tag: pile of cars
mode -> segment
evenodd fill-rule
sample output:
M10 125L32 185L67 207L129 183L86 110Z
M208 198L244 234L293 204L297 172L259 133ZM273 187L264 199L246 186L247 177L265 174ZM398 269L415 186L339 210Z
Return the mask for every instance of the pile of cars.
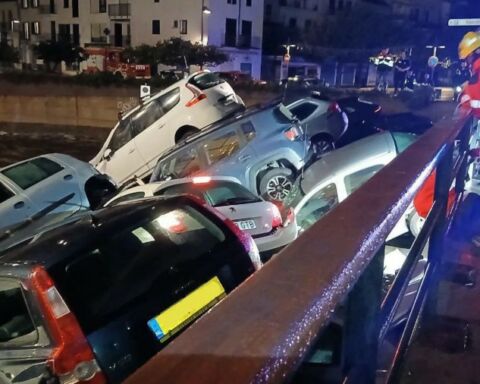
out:
M280 249L288 245L415 141L416 136L409 133L384 131L376 128L374 121L381 108L377 105L354 98L334 101L315 93L286 105L279 100L248 109L229 84L216 74L203 71L183 79L147 100L119 120L96 157L88 165L65 155L44 155L0 169L0 383L96 382L120 382L256 271ZM392 238L409 231L406 215L391 234Z

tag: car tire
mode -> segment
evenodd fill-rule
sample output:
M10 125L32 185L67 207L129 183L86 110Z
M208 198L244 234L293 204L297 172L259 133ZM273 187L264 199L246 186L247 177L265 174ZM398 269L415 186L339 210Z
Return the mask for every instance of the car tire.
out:
M331 151L336 148L333 140L330 136L324 135L319 135L311 139L312 147L315 158L317 158L326 153Z
M275 201L279 202L283 201L287 197L289 192L293 189L294 184L294 180L293 173L290 169L286 168L275 168L265 172L262 176L259 185L260 195L267 200L274 202Z

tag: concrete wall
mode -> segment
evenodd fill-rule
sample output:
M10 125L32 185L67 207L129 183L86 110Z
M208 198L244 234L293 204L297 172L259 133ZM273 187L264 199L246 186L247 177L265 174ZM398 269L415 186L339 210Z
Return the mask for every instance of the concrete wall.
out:
M128 110L136 105L137 99L133 97L86 96L31 96L9 95L0 95L0 123L19 123L74 126L87 126L111 129L117 120L118 112L122 110Z

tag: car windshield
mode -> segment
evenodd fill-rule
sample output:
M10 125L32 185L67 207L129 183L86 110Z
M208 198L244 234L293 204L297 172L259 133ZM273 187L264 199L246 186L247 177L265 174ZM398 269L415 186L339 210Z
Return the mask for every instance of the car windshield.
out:
M192 182L179 184L171 186L156 193L156 195L169 196L179 194L190 194L198 197L215 207L230 205L255 203L262 201L248 190L238 183L227 181L211 181L203 183L196 183Z

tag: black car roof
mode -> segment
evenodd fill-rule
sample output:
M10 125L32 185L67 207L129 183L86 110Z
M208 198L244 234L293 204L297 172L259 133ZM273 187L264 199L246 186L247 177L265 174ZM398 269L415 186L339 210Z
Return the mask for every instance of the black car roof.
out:
M180 142L164 152L162 154L160 158L163 158L169 155L185 145L198 140L204 136L209 134L215 131L228 126L233 123L239 120L269 109L273 108L277 106L282 102L281 98L276 98L264 104L256 105L249 107L243 111L235 113L205 127L201 131L190 136L184 140Z
M166 198L159 197L129 202L93 212L89 215L83 215L79 219L45 232L39 238L27 245L15 249L0 256L0 265L11 264L43 265L49 267L85 248L92 244L96 243L99 239L108 237L116 233L119 229L123 229L145 217L150 216L159 210L183 204L191 204L195 202L186 196L174 196Z

